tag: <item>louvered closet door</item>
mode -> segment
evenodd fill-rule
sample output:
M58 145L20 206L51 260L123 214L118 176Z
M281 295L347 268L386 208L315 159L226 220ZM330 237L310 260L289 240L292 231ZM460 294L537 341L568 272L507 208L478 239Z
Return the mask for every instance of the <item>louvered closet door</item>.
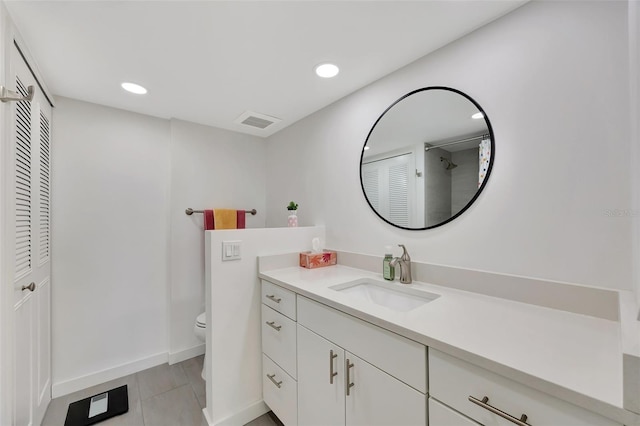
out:
M416 202L415 161L412 152L401 155L372 161L362 165L361 173L364 190L370 203L380 216L397 225L405 227L415 227L419 225L416 210Z
M36 94L31 102L24 101L12 103L12 171L14 187L12 199L14 226L13 244L8 249L13 261L14 293L14 425L39 425L51 398L50 341L50 203L51 107L38 86L35 79L14 45L11 58L12 82L17 92L26 95L28 86L36 87Z

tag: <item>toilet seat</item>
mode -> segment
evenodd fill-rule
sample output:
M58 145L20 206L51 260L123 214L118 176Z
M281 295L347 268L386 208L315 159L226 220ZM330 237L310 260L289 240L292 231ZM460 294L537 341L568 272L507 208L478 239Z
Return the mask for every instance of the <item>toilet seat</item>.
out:
M204 312L198 316L196 320L196 325L197 327L206 328L206 313Z
M208 333L206 325L206 311L197 316L194 327L194 334L202 343L206 343L207 338L206 336ZM206 373L208 360L208 356L205 350L205 355L203 363L203 367L201 376L206 382Z

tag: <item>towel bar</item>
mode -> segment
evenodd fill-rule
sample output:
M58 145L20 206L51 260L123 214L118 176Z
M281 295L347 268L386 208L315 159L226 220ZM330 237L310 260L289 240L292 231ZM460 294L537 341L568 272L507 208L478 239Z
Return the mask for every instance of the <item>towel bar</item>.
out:
M201 210L194 210L190 208L188 208L185 210L185 214L187 215L191 215L194 213L202 213L205 211ZM255 209L251 209L253 210L245 210L245 213L248 214L255 215L257 214L257 210Z

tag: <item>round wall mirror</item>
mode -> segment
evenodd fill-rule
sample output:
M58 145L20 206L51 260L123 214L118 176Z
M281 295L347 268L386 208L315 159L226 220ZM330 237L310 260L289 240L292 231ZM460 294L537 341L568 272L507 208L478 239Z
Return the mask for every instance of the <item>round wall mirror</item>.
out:
M365 142L361 156L360 171L362 189L369 205L378 216L388 223L402 229L419 230L429 229L448 223L463 213L476 199L485 186L492 168L495 152L493 131L489 119L479 104L466 94L448 87L427 87L408 93L385 110L372 127Z

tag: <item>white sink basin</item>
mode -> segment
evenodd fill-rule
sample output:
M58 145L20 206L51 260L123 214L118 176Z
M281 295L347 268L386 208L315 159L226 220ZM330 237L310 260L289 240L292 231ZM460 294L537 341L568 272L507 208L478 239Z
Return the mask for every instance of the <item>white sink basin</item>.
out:
M371 279L360 279L358 280L330 287L330 288L343 294L347 295L355 300L362 300L399 312L408 312L426 304L436 299L441 296L412 288L408 286L405 287Z

